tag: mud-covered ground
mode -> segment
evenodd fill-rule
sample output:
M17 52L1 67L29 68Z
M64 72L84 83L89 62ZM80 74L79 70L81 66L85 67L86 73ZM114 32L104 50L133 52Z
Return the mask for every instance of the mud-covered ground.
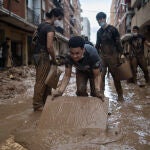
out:
M33 131L37 124L41 114L41 112L33 112L32 107L32 102L33 88L35 80L35 71L33 65L28 67L23 67L13 68L4 71L0 71L0 84L1 88L0 101L0 150L25 150L25 147L31 147L25 141L30 139L33 133L28 131ZM150 92L150 86L146 85L144 86L143 74L141 72L138 76L139 85L127 84L124 80L122 83L124 91L124 97L125 101L121 102L117 102L117 97L111 76L106 78L106 85L105 96L109 97L110 102L109 111L111 114L108 118L108 126L111 128L118 127L122 133L122 137L117 141L105 144L98 143L91 148L89 144L81 148L75 148L78 150L82 149L109 150L149 150L150 148ZM70 83L64 95L75 96L75 79L73 75ZM60 150L68 150L73 149L70 144L70 149L62 147L57 148ZM17 136L17 131L25 130L21 136ZM16 140L17 142L13 141Z

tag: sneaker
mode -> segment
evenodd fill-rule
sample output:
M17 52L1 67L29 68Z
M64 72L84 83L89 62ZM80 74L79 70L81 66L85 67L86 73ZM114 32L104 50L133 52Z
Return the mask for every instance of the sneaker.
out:
M34 108L34 111L43 111L43 108L45 107L42 106L38 108Z

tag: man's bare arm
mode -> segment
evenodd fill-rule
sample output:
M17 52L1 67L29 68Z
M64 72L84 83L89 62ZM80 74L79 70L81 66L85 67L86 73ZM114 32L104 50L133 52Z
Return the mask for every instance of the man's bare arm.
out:
M58 90L62 93L64 92L70 80L72 69L72 67L68 67L68 69L66 66L65 71L65 73L61 83L61 85L60 85Z
M47 49L49 53L52 58L52 59L55 63L56 61L55 55L56 57L53 45L54 32L48 32L47 37Z
M96 90L100 91L100 87L102 80L99 68L97 69L93 69L94 78L95 88Z

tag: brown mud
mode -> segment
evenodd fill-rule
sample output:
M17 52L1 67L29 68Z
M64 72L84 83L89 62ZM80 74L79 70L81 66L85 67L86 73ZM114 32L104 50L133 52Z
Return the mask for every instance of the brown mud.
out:
M70 130L71 131L51 130L52 129L40 131L37 128L41 114L41 112L33 112L32 105L32 101L33 89L35 78L35 72L34 67L30 66L31 67L24 67L14 68L4 71L0 71L0 84L1 88L0 101L0 150L35 150L33 149L40 150L84 150L150 150L150 115L149 111L150 105L150 86L138 86L133 84L127 84L124 80L122 83L124 91L124 102L118 102L116 94L111 76L106 78L106 85L105 96L109 97L110 102L109 105L109 110L110 114L108 117L108 128L107 132L96 135L92 130L88 135L87 132L82 132L78 131L76 134ZM72 78L68 87L64 95L75 96L75 79L73 74ZM143 74L139 74L139 84L143 85Z

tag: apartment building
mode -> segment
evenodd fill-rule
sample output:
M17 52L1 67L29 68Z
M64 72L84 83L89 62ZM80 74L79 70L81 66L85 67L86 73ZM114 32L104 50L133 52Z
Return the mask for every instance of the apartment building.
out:
M150 12L149 14L150 6L150 0L112 0L111 11L115 12L111 15L111 24L112 24L117 27L121 35L123 35L126 33L130 33L131 31L131 27L135 25L139 26L140 27L140 31L149 39L150 25Z
M128 36L128 33L131 33L131 28L136 25L137 26L140 28L140 33L144 35L149 42L150 40L150 12L149 14L150 8L150 0L112 0L111 11L115 10L113 11L116 12L112 15L111 16L111 24L112 24L117 27L121 35L121 39L124 40L126 40ZM149 48L145 46L145 50L144 48L146 58L147 58L149 65L150 63L150 52ZM127 47L127 43L126 41L125 47Z
M65 53L69 50L68 49L67 43L69 38L74 35L80 35L81 33L81 27L80 23L81 18L80 16L81 10L79 0L0 0L0 44L4 41L6 37L9 37L11 40L9 44L10 46L7 66L9 67L13 65L16 66L32 64L32 57L33 51L31 48L31 43L32 35L35 30L36 29L38 24L45 20L45 13L53 8L57 7L61 7L64 11L65 15L64 19L61 21L56 22L55 27L56 25L56 33L57 41L54 42L57 52L55 53L60 54Z
M119 31L121 36L125 34L126 33L130 33L131 31L131 20L134 13L133 8L131 6L131 0L112 0L112 3L110 11L111 11L111 15L110 18L111 16L110 23L115 26L116 26Z
M142 1L136 0L132 0L131 3L131 7L134 8L134 15L132 19L131 25L133 26L136 25L140 27L140 31L150 42L150 0L140 0Z
M82 36L84 36L88 37L89 41L90 39L90 22L88 18L87 17L83 17L82 20L81 25L82 23L82 31L81 32Z

